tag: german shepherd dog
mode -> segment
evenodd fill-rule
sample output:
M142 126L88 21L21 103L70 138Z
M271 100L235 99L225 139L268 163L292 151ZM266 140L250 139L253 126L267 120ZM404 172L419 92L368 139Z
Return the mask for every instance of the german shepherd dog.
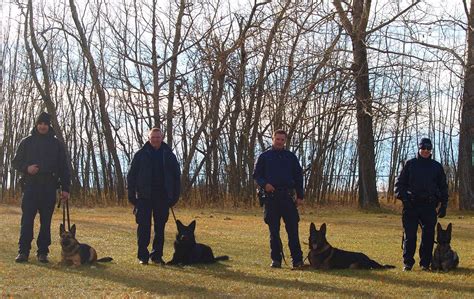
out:
M371 259L366 255L362 253L346 251L332 247L326 239L326 223L322 224L318 232L313 222L310 226L309 247L308 259L312 268L329 270L330 269L380 269L395 268L395 266L389 265L382 265Z
M196 220L192 221L188 226L183 225L178 219L176 222L178 230L174 244L175 251L172 260L166 263L170 265L183 265L207 263L213 263L217 261L229 260L229 256L219 256L215 257L211 248L207 245L196 243L195 234Z
M434 252L433 259L431 265L431 269L435 271L442 270L446 272L450 270L454 269L458 266L459 262L459 257L456 252L452 249L450 245L452 229L452 225L453 224L449 223L446 230L443 229L440 223L437 223L437 245Z
M85 264L91 264L97 262L109 262L113 260L111 257L105 257L97 260L97 253L95 249L88 245L79 243L75 237L76 233L76 227L74 223L69 232L65 230L64 224L60 224L60 241L62 250L61 253L62 257L61 264L68 265L79 266Z

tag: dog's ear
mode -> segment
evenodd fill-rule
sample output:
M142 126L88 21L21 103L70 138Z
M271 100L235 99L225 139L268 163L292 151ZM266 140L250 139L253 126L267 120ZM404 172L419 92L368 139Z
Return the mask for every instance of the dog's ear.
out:
M324 237L326 234L326 223L323 223L320 228L320 231Z
M194 232L195 230L196 224L196 220L193 220L188 227L189 227L190 231Z
M437 231L438 233L442 231L442 227L440 223L438 221L437 226Z
M316 232L316 228L314 223L311 223L310 226L310 235L315 233Z
M60 232L59 230L60 233L60 237L65 231L64 224L60 224Z
M184 226L180 220L176 220L177 228L180 233L183 229L184 227Z
M452 223L449 223L447 227L447 231L446 229L448 237L450 239L451 239L452 227Z
M70 229L71 234L72 232L73 237L75 237L76 233L76 228L75 224L73 224Z

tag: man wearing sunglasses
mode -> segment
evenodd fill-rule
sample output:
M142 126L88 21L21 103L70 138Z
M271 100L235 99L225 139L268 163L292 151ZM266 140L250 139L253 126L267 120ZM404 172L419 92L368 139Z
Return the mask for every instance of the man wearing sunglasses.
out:
M404 271L410 271L415 263L414 256L415 251L418 225L422 228L421 242L419 250L420 262L420 266L423 271L428 271L431 263L437 217L442 218L446 216L446 211L448 199L448 189L446 177L443 167L440 163L432 159L432 143L430 139L423 137L418 145L418 153L417 157L407 161L402 170L395 184L395 194L403 203L402 221L404 230L403 251Z

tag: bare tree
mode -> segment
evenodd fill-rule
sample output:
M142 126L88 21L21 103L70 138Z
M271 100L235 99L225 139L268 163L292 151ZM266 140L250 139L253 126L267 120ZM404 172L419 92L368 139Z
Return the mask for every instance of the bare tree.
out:
M459 148L459 183L460 209L474 210L474 0L470 0L470 8L468 9L467 1L463 0L465 10L468 22L466 31L467 37L467 55L465 67L464 82L464 90L462 100L460 133Z

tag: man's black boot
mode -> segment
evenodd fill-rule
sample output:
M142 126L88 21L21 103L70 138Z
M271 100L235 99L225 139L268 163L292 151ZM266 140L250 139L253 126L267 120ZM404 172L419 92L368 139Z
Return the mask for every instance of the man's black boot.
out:
M28 262L28 255L24 254L25 253L20 253L20 255L19 253L15 259L15 262L20 263Z
M46 254L38 254L37 257L38 261L42 263L49 263L49 261Z

